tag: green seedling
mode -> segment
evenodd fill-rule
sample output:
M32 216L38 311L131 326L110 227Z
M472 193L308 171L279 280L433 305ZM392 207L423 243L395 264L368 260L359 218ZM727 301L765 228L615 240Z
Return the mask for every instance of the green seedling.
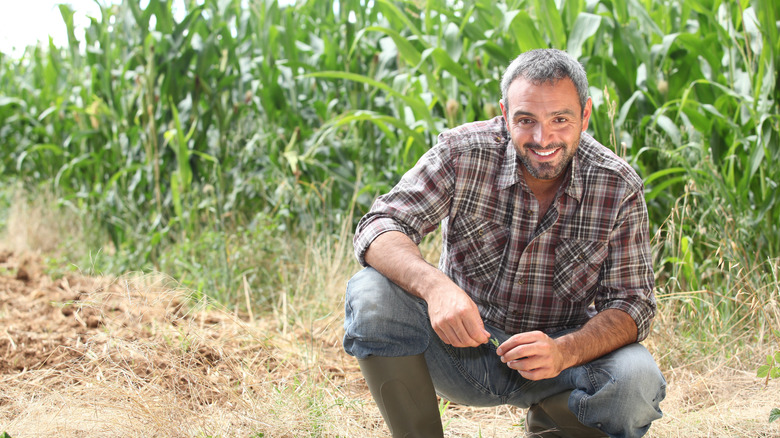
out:
M765 378L765 385L768 386L770 378L772 379L776 379L780 378L780 351L778 351L773 355L766 355L766 364L758 368L757 373L757 378ZM780 409L774 407L770 413L769 420L770 423L780 419Z
M501 344L499 342L496 338L491 337L490 340L491 343L496 347L497 347Z

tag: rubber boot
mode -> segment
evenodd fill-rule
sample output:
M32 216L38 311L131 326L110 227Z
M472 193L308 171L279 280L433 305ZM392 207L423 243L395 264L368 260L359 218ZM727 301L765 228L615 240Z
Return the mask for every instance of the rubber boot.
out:
M423 354L414 356L394 357L384 357L372 356L358 361L364 378L379 409L394 438L436 438L443 437L443 432L437 398Z
M547 398L529 408L526 419L526 429L528 437L551 438L600 438L609 436L600 430L583 425L571 411L568 406L568 402L571 391L566 391Z

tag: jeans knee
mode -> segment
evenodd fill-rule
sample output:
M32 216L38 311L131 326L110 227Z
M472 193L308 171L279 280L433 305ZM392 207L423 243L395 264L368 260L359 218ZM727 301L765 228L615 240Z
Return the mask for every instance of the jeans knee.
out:
M648 394L655 394L662 392L661 400L665 394L666 382L657 364L651 354L641 344L634 344L623 348L625 349L618 354L622 356L621 361L624 365L611 369L613 373L617 374L616 378L625 384L631 386L637 391L642 391Z
M666 383L661 372L650 353L640 344L632 344L582 367L582 372L578 373L578 384L579 390L575 390L574 400L570 402L570 407L576 408L581 421L585 424L600 428L611 435L622 436L642 436L650 426L651 422L661 417L660 402L664 399L666 392Z
M373 268L368 267L360 271L351 278L347 285L345 302L347 317L376 321L382 319L387 313L387 309L391 309L396 305L397 297L397 286Z

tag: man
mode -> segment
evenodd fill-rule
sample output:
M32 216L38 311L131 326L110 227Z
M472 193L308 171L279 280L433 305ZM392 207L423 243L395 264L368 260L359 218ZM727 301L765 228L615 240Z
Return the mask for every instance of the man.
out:
M642 436L660 415L659 402L665 397L665 382L650 353L638 343L648 335L655 308L648 224L642 181L629 166L586 133L592 108L585 71L577 61L559 50L535 50L523 54L513 61L502 77L502 117L464 125L441 134L437 142L388 194L379 197L358 226L354 241L356 256L366 268L354 276L347 286L344 348L356 357L375 400L394 437L440 437L442 430L435 393L457 403L479 406L509 404L530 409L526 426L530 432L554 429L553 436ZM416 244L441 223L444 244L438 269L425 262Z

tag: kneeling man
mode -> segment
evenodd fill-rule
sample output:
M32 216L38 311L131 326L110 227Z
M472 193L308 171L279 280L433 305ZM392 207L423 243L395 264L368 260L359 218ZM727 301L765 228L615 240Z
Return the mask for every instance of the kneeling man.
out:
M550 431L547 436L593 436L638 437L645 434L653 421L661 417L659 404L665 395L665 381L652 356L639 342L647 337L656 309L648 221L642 181L629 165L586 133L592 107L583 66L563 51L549 49L526 52L513 61L502 77L501 117L467 124L440 134L438 141L390 192L378 198L358 226L354 241L356 257L365 268L352 278L347 286L344 349L357 358L372 395L394 437L442 437L442 427L435 393L456 403L477 406L507 404L530 409L526 424L528 432ZM422 238L442 225L443 247L438 269L424 261L417 246Z

